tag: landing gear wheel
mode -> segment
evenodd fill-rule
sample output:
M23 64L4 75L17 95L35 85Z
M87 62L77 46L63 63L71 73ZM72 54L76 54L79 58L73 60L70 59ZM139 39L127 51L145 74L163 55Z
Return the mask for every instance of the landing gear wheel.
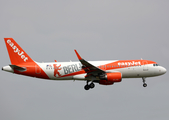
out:
M143 83L143 87L147 87L147 84L144 82L146 82L145 77L142 77Z
M91 89L95 87L95 84L93 82L89 85Z
M143 87L147 87L147 84L145 83L144 82Z
M85 85L84 88L85 90L89 90L90 88L90 86L89 85Z

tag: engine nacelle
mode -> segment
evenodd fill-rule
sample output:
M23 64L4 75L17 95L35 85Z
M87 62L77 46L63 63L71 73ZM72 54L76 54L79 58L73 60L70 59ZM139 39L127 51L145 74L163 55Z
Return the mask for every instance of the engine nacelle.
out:
M112 73L107 73L104 75L100 76L101 81L100 79L99 84L106 85L111 85L115 83L113 82L121 82L122 78L122 74L119 72L116 72Z
M100 79L99 84L104 85L110 85L114 84L114 82L105 80L101 80Z

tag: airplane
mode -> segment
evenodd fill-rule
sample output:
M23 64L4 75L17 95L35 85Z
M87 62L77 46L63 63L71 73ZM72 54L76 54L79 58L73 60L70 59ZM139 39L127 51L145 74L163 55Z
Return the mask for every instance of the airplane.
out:
M167 70L163 67L153 61L140 59L141 60L118 60L96 61L87 61L81 57L77 51L78 50L74 50L76 54L79 61L77 62L57 62L55 59L55 62L40 63L33 60L29 56L17 43L13 38L4 38L5 43L7 48L11 63L10 65L2 67L2 70L5 71L17 74L28 76L45 79L54 80L77 80L86 81L86 85L84 87L85 91L91 89L95 87L95 83L99 83L101 85L113 85L114 83L118 83L122 81L123 78L142 78L143 83L143 87L147 86L146 82L146 78L148 77L152 77L161 75L165 74Z

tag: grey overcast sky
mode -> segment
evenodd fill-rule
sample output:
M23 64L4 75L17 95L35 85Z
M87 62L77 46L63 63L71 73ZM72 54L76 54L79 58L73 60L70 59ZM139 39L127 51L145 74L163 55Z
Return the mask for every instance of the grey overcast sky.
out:
M3 37L13 37L18 43L34 60L39 62L60 61L78 61L73 49L77 49L81 56L87 60L103 60L145 59L155 61L169 70L169 18L169 0L1 0L0 3L0 54L1 58L0 67L10 64L10 62ZM137 120L169 120L169 77L168 73L160 77L147 78L147 88L142 88L142 79L123 79L121 83L117 83L111 86L104 86L97 84L93 90L85 91L83 88L86 83L79 81L50 81L17 75L1 71L0 74L0 120L87 120Z

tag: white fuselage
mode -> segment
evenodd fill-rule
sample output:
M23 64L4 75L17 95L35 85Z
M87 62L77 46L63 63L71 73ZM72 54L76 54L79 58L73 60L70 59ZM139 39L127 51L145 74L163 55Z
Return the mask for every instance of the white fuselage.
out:
M151 77L161 75L165 73L166 71L166 69L164 67L160 66L154 66L153 64L141 65L129 65L122 68L120 67L122 66L111 66L105 65L111 63L118 61L116 60L112 61L89 61L92 65L97 66L103 65L103 68L101 68L107 72L121 72L122 74L122 78L136 78L147 77ZM81 69L82 68L82 64L79 62L51 62L49 63L37 63L49 77L50 79L55 80L73 80L71 79L78 80L86 80L85 75L86 77L86 73L83 73ZM57 76L59 75L54 76L54 68L53 64L61 65L59 66L60 70L58 70L58 71L62 77ZM77 73L78 74L73 74L73 73ZM38 72L40 72L39 70Z

